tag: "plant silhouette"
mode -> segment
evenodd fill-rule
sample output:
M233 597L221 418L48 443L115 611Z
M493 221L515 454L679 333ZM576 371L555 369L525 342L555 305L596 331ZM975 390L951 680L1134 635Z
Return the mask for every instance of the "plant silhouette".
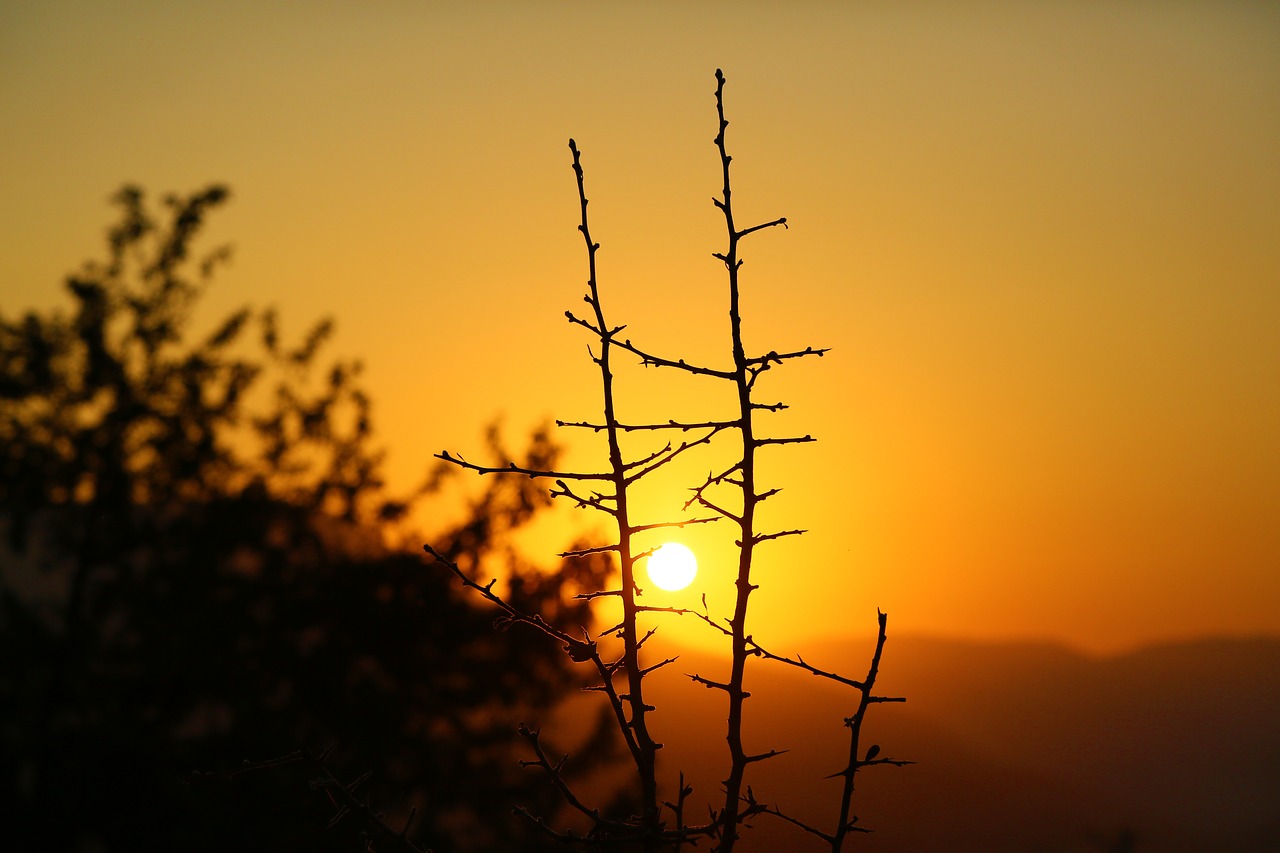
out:
M514 721L552 706L581 681L549 639L510 647L491 631L492 615L469 602L415 550L405 550L407 513L434 485L397 498L386 492L358 362L320 360L333 324L323 320L293 345L285 345L275 312L238 311L193 343L192 312L229 250L196 251L208 215L228 199L227 189L215 185L190 195L166 197L157 212L139 188L125 187L114 198L120 217L109 232L106 258L67 278L72 310L0 318L0 802L8 826L30 828L43 850L349 850L370 825L337 819L353 787L335 781L369 771L361 802L418 817L400 843L431 843L438 849L536 849L540 836L503 818L514 800L553 809L552 795L513 765ZM582 557L547 575L506 551L506 537L533 518L549 500L540 490L512 481L494 484L471 502L466 518L441 533L442 553L472 569L500 557L515 580L512 600L566 629L586 619L586 606L568 593L600 583L602 559ZM277 773L243 773L226 783L192 786L193 772L294 750ZM519 458L530 467L553 466L560 450L542 430ZM495 427L487 440L494 457L510 458ZM313 779L320 791L307 794L298 777Z
M535 825L562 843L649 850L678 850L705 840L720 853L732 852L744 828L759 815L784 821L840 852L850 833L865 831L851 807L857 773L868 766L909 764L882 754L880 745L861 747L863 722L871 705L905 700L873 693L886 638L887 616L878 612L878 636L865 677L853 679L811 665L802 658L775 654L756 641L748 626L749 600L758 586L751 575L757 550L805 531L762 529L756 512L781 490L760 481L758 459L784 446L813 442L811 435L769 435L764 421L786 404L759 397L758 379L796 360L824 356L826 349L810 347L793 351L750 351L743 335L742 243L749 236L787 226L785 217L743 227L735 219L724 101L725 76L717 69L715 97L718 123L715 141L721 173L720 197L713 200L725 224L726 245L714 254L726 271L729 326L724 365L707 364L646 349L622 334L627 327L610 322L598 278L597 255L601 245L592 239L581 154L574 140L570 142L588 270L585 317L566 311L568 321L592 337L591 356L600 376L602 418L595 422L557 422L604 437L603 462L597 470L573 471L514 463L484 465L444 451L439 459L482 474L553 481L549 494L606 517L614 538L606 545L570 552L568 556L608 555L618 571L616 585L579 594L581 601L617 605L618 621L596 620L610 627L567 631L507 597L432 544L426 548L470 589L499 609L505 626L525 625L561 644L570 659L588 669L631 759L638 809L630 813L611 811L585 798L564 774L535 727L520 728L534 755L525 763L542 769L579 818L579 826L554 824L532 807L521 811ZM749 780L752 765L782 756L786 749L750 746L743 734L748 707L745 674L750 658L761 658L799 669L849 688L848 744L842 768L832 775L843 781L830 827L815 826L756 794ZM655 734L645 678L677 659L651 653L658 619L679 617L699 620L727 641L729 666L725 676L686 673L692 683L724 694L728 753L720 800L705 821L691 822L685 808L693 791L679 772L674 795L663 797L658 756L662 745ZM733 528L738 557L731 614L713 614L704 603L700 610L642 604L636 568L654 551L643 544L653 530L722 521ZM638 361L643 367L678 372L731 389L735 407L719 420L696 420L668 417L649 423L629 423L619 419L619 360ZM692 495L683 507L700 513L669 522L638 518L632 500L638 484L676 460L712 444L730 444L737 458L689 486ZM631 436L676 435L635 452Z

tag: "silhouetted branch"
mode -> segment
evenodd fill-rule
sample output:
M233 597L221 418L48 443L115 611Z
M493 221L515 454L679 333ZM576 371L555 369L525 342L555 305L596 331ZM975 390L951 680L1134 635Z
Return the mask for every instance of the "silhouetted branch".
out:
M687 799L693 792L693 787L686 784L683 771L680 771L678 779L676 804L673 804L669 801L664 801L664 805L674 813L674 821L678 833L684 826L684 806ZM674 850L678 853L686 840L682 835L677 835L674 839Z
M757 545L806 532L802 529L761 532L757 518L758 505L782 490L758 483L757 452L769 447L814 442L812 435L757 437L756 413L786 410L784 402L757 402L753 397L759 377L791 360L825 355L830 349L812 347L747 356L743 340L740 241L762 230L788 226L784 216L742 228L735 224L729 153L725 141L724 75L717 69L715 96L718 127L715 142L721 165L721 193L713 202L723 216L727 246L713 255L724 264L727 276L730 368L718 368L657 355L621 336L627 326L607 323L597 277L598 243L592 240L581 155L574 139L569 141L579 198L579 229L586 249L588 317L565 311L566 320L595 336L587 351L599 371L602 420L556 421L557 425L602 433L609 461L600 473L564 472L511 463L487 467L444 452L439 459L484 474L508 474L556 480L551 496L567 498L578 507L605 511L613 520L617 533L608 543L563 551L561 557L617 556L618 586L576 593L575 600L619 599L621 620L596 634L607 646L621 640L621 653L607 662L585 628L581 640L547 624L538 614L522 612L493 591L494 581L481 585L438 555L467 586L501 610L500 627L526 623L561 642L572 660L593 665L601 681L586 688L607 695L612 715L633 759L639 796L639 814L625 820L607 817L572 792L562 773L563 761L551 762L533 729L521 728L536 757L522 764L542 768L572 808L593 823L586 834L552 829L543 819L521 811L541 831L565 844L636 843L647 853L712 839L716 853L732 853L744 823L757 814L770 814L822 840L838 852L847 833L862 830L849 815L855 773L863 766L905 763L869 752L857 760L858 739L868 706L901 699L872 694L885 635L883 614L879 640L867 679L858 681L764 649L746 630L750 596L758 587L750 576ZM846 766L837 831L828 834L757 800L747 780L748 767L786 753L786 749L748 752L744 744L745 669L752 656L774 660L859 691L857 710L845 721L851 731L850 758ZM678 660L674 655L646 665L640 654L657 629L642 630L637 619L644 614L693 614L730 640L729 676L722 681L695 673L687 676L693 683L725 693L728 765L720 808L708 807L709 822L699 826L685 825L686 800L692 792L681 773L676 801L659 800L654 756L661 746L650 733L647 714L655 709L644 700L644 678ZM708 613L704 594L702 613L681 607L641 605L635 565L657 549L640 549L634 536L657 529L723 520L735 525L738 560L732 616L714 620ZM614 362L618 350L639 358L640 366L674 369L731 383L737 400L733 418L625 424L616 416ZM692 488L683 510L699 505L713 516L643 524L633 523L632 490L638 483L697 448L733 439L740 440L740 457ZM637 456L624 457L619 437L625 433L666 431L700 434ZM675 826L669 828L661 820L662 807L674 812ZM599 492L578 482L609 482ZM615 677L626 681L615 688Z
M583 497L575 492L562 480L557 480L556 487L548 491L551 497L567 497L576 504L578 508L598 510L615 516L617 511L614 507L605 506L606 501L616 502L616 496L608 495L597 492L588 497Z
M757 809L758 813L768 814L793 825L804 831L821 839L829 844L834 840L832 836L812 826L805 822L783 812L775 806L763 806Z
M744 463L740 461L719 474L709 474L703 483L691 489L693 496L683 505L686 511L692 504L697 503L711 510L741 526L743 522L743 517L713 502L704 495L709 488L727 483L742 488L742 481L734 479L731 475L741 470Z
M665 659L656 664L647 667L642 670L642 675L647 675L678 660L678 656L674 656Z
M708 428L733 428L739 425L738 421L723 421L679 422L672 419L667 422L659 424L626 424L620 423L615 425L617 429L624 432L637 431L650 431L676 429L683 431ZM597 432L607 429L607 425L588 422L572 422L557 420L556 424L562 427L585 428Z
M696 518L679 521L654 523L642 525L638 525L632 528L634 532L639 532L656 529L667 528L682 528L688 525L710 523L720 521L721 517L712 517L708 518Z
M816 441L810 434L798 437L763 438L754 440L757 447L769 445L774 445L798 443L806 443Z
M433 548L430 544L425 544L424 550L446 567L468 588L474 590L488 601L498 607L504 614L499 626L505 629L514 624L526 624L570 646L581 642L546 622L540 614L528 614L516 608L492 590L497 579L490 580L487 584L482 585L472 579L454 562Z
M632 833L636 829L633 824L610 820L602 816L598 810L588 806L579 799L565 779L562 770L568 756L563 756L558 762L552 763L541 745L540 732L522 723L518 728L518 732L530 745L535 755L535 761L523 760L519 762L522 767L538 767L545 771L556 788L574 809L592 819L593 827L597 829L603 828L620 829Z
M781 364L785 360L814 356L821 357L832 350L828 348L821 348L807 347L803 350L781 353L771 351L765 355L746 359L744 364L753 365Z
M566 472L534 469L519 466L512 462L504 466L486 466L470 462L460 456L455 456L446 451L435 454L435 458L481 474L518 474L533 478L551 478L581 481L606 480L612 479L609 474Z
M612 544L603 546L584 548L561 552L557 556L564 558L575 558L600 553L606 553L615 552L619 549L617 544Z
M623 664L621 670L628 682L625 695L613 690L610 679L616 670L601 666L603 685L614 706L615 717L627 741L635 766L640 792L640 821L644 850L656 850L660 813L656 775L656 752L660 747L649 733L646 715L654 708L643 699L643 674L639 656L639 648L650 635L638 637L636 600L639 590L635 580L635 556L632 546L633 529L628 498L628 488L635 478L621 451L611 359L613 346L629 347L618 342L615 337L624 327L618 326L603 334L610 327L605 318L597 281L596 254L600 245L591 239L585 181L580 152L571 138L569 144L578 192L580 213L579 229L587 251L588 273L588 293L585 301L592 307L595 317L594 328L600 336L601 352L594 360L600 372L602 412L608 449L609 473L606 477L614 486L614 516L617 526L618 559L621 576L620 593L623 615L619 630L623 645ZM570 311L566 313L571 322L579 322Z
M577 600L585 600L587 601L607 597L621 597L623 593L621 589L613 589L609 590L601 590L584 593L578 593L573 597Z
M744 760L748 763L755 763L763 761L788 753L791 750L776 750L772 749L764 753L751 754L744 756Z
M756 544L789 536L801 535L809 531L801 529L788 530L771 533L756 534L753 539Z
M724 427L714 427L704 436L694 441L686 441L673 450L663 451L667 454L658 461L630 475L626 480L627 484L633 483L657 469L669 463L682 454L692 448L708 443Z
M694 682L700 684L710 689L716 689L728 692L731 687L730 683L715 681L707 678L695 673L686 675Z
M862 759L858 758L860 736L866 713L872 703L887 701L906 701L898 698L876 698L872 694L887 636L887 614L877 610L878 631L877 639L867 675L859 688L859 703L853 716L846 718L845 723L849 730L849 742L848 759L845 769L839 773L844 779L836 831L831 841L833 853L839 853L846 835L855 829L854 824L858 818L851 816L851 804L855 786L855 778L859 768L881 763L901 766L912 762L883 759L876 760L880 748L877 744L869 748Z
M635 346L628 340L613 342L616 346L640 357L642 366L649 367L663 367L681 370L696 375L703 375L731 381L735 377L732 372L691 364L682 359L669 359L646 352Z
M737 232L737 237L740 239L754 232L764 229L774 227L781 225L784 229L787 228L787 221L785 216L777 219L750 227L746 229Z
M733 513L729 510L707 499L700 494L696 497L696 501L702 506L737 524L741 524L742 517Z

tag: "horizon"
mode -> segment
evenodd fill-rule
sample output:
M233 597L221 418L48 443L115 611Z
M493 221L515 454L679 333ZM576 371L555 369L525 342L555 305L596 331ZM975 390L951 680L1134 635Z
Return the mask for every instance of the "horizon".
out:
M0 11L0 102L9 127L0 137L0 224L12 242L0 259L6 316L62 304L62 277L100 254L111 192L133 180L157 196L225 180L234 194L200 245L236 244L198 314L209 325L242 303L278 305L290 335L331 314L339 327L333 351L363 359L393 488L412 486L438 451L479 452L483 426L502 414L513 446L535 423L597 412L584 338L564 322L586 279L566 140L580 144L609 310L656 350L715 360L724 316L718 272L712 71L724 68L736 200L752 221L787 216L790 227L744 246L750 341L766 349L831 345L830 355L782 374L776 434L813 433L817 445L782 449L766 476L783 489L769 523L811 531L762 555L752 621L765 646L798 647L824 634L869 635L877 607L890 615L890 636L1054 642L1101 656L1198 637L1280 636L1280 246L1280 113L1273 107L1280 82L1280 9L1204 2L1082 10L1041 3L919 9L750 6L727 22L713 8L604 11L573 3L551 11L504 3L480 12L442 4L308 10L189 7L156 15L153 3L74 3ZM712 410L696 383L634 369L624 378L634 415ZM670 537L693 547L703 568L686 598L650 590L650 602L725 600L724 544L713 529ZM678 515L687 471L641 504L654 518ZM558 510L531 543L558 549L583 527ZM594 448L561 430L572 464L592 464Z

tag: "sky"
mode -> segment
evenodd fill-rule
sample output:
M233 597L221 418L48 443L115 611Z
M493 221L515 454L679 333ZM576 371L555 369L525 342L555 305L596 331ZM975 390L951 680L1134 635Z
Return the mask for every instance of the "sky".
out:
M597 416L597 383L583 334L563 317L580 306L587 275L567 139L582 147L607 312L649 350L724 365L728 359L722 223L710 200L719 190L712 75L724 68L738 222L789 220L744 242L744 313L749 346L759 351L825 346L832 352L771 374L766 391L792 407L763 427L770 435L813 434L817 443L775 449L762 475L784 491L770 501L765 526L810 530L761 550L751 622L762 645L787 652L809 639L873 631L876 607L890 613L890 631L985 639L1051 639L1100 653L1205 634L1280 633L1280 72L1280 5L1244 2L700 3L317 3L0 2L0 312L62 306L62 278L101 251L111 192L130 181L160 195L228 182L234 201L211 220L207 245L230 241L237 254L202 306L209 325L240 304L276 305L295 334L329 314L339 324L335 350L363 358L394 485L410 487L439 450L479 451L483 426L501 416L512 443L540 421ZM634 367L619 373L624 415L634 419L723 415L724 394L686 377ZM702 573L686 594L648 593L649 603L731 608L729 534L710 525L675 536L699 552ZM639 499L648 519L671 520L715 456L694 459ZM551 548L600 522L566 510L544 534ZM565 432L572 467L599 466L600 444ZM701 643L707 632L677 620L662 629L679 642Z

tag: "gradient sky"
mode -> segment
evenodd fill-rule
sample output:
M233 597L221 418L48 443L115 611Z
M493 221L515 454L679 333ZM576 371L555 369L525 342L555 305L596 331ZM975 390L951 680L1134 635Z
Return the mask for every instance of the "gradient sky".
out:
M891 630L978 637L1049 637L1098 651L1209 632L1280 633L1280 6L1245 2L1079 3L650 3L623 9L605 4L9 2L0 6L0 308L7 314L61 303L62 276L101 251L110 192L130 180L158 193L228 181L235 200L214 218L209 241L232 241L238 255L203 305L208 323L241 303L277 304L294 332L329 313L339 320L338 350L364 357L396 484L410 485L437 450L479 449L481 426L502 412L513 435L548 417L589 418L597 410L586 338L563 322L563 310L580 306L585 274L567 137L582 147L608 311L650 349L724 363L723 233L710 199L718 190L712 73L724 68L740 222L787 216L792 227L755 236L744 246L747 332L757 350L830 345L831 355L772 377L769 391L794 406L770 431L812 433L819 443L780 450L764 473L783 488L765 523L812 530L762 555L754 630L761 642L785 652L808 636L870 631L877 605L891 614ZM625 413L636 418L710 414L721 399L689 379L640 370L624 374ZM705 560L698 585L717 611L729 607L728 571L713 531L684 536ZM709 460L643 502L665 516ZM573 465L589 465L595 446L569 435Z

